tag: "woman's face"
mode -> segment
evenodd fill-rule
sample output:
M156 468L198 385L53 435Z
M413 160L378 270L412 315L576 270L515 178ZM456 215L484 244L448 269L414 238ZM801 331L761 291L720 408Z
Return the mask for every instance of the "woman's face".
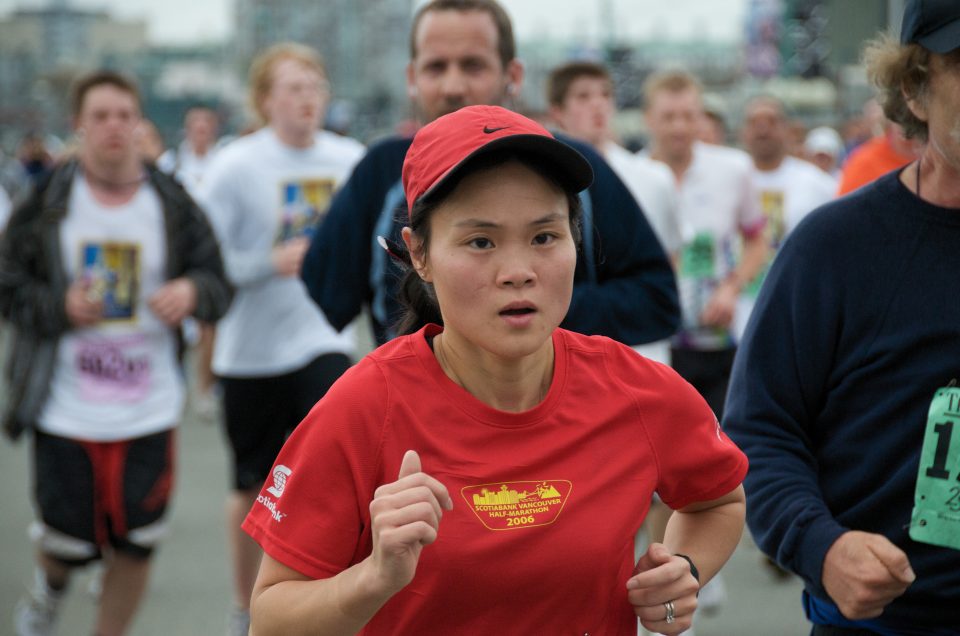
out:
M479 356L491 355L504 359L514 359L535 353L551 345L550 336L566 315L571 299L576 261L576 247L570 228L567 196L560 189L521 163L513 161L475 172L465 177L431 215L428 251L413 249L414 265L426 281L433 283L444 324L444 340L476 351Z

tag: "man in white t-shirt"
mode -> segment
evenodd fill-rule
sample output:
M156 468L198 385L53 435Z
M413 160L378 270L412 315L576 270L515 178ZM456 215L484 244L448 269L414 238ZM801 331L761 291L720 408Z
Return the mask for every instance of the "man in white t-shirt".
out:
M644 84L644 118L650 134L650 144L643 154L667 164L674 176L679 199L678 210L683 242L677 268L683 325L671 342L671 365L703 395L718 419L722 418L728 382L736 348L732 333L737 303L741 291L757 274L765 263L766 247L762 232L764 223L757 201L750 158L743 151L698 141L703 115L702 89L698 80L686 72L672 71L652 74ZM719 607L724 597L722 579L717 577L704 587L700 598L701 608L708 611ZM649 515L652 539L658 541L665 526L663 505L655 502Z
M337 332L310 298L299 274L311 232L326 210L333 192L348 176L365 149L355 140L318 130L330 95L326 71L317 52L303 45L288 43L273 46L254 60L250 71L251 101L266 126L229 144L220 151L201 184L199 197L220 240L228 274L237 292L229 313L218 323L212 369L221 380L226 428L233 455L233 491L228 500L228 522L234 569L234 607L230 633L246 634L249 620L249 601L260 561L261 549L240 529L285 439L332 384L350 365L356 346L353 328Z
M162 170L176 177L193 196L197 195L201 183L217 152L217 138L219 126L218 114L210 107L198 105L188 108L184 116L184 138L177 148L169 149L157 159L157 166ZM185 326L185 336L188 343L196 343L196 385L194 411L198 416L209 421L218 417L219 401L215 391L216 379L212 370L212 354L216 326L205 323L188 322Z
M752 281L766 262L767 247L762 232L765 221L758 204L751 160L747 154L735 149L698 142L697 135L702 115L702 91L698 80L687 72L672 71L652 74L644 84L644 117L651 136L648 154L652 158L666 163L673 173L678 187L680 225L684 240L678 266L678 278L684 326L672 341L672 365L705 397L718 418L722 416L727 384L735 350L732 332L737 302L742 289Z
M204 106L193 106L188 108L184 116L184 140L175 148L168 149L157 159L157 166L162 170L177 177L188 191L195 194L206 172L209 168L217 152L216 146L219 124L217 113L211 108Z
M749 100L745 106L741 138L744 148L749 154L755 167L754 182L757 188L760 208L766 220L764 233L770 246L770 262L787 236L809 212L834 198L837 187L837 180L810 162L788 155L789 120L783 102L772 95L760 95ZM760 275L741 293L735 318L734 333L738 342L742 335L764 276Z
M612 127L615 104L612 79L606 68L600 64L588 61L574 61L555 68L548 77L547 92L550 119L566 133L591 144L606 160L633 195L668 255L674 260L682 245L677 211L677 196L672 173L664 164L630 152L615 142ZM644 355L661 362L669 363L669 339L633 347Z
M19 635L51 634L71 575L78 567L103 558L106 567L93 631L72 624L69 631L102 634L126 634L146 588L153 549L165 531L175 456L174 430L180 420L184 398L183 376L178 364L177 330L185 316L216 322L226 311L231 295L215 238L201 210L173 178L140 160L135 133L141 121L139 92L129 79L110 71L97 71L78 80L71 105L78 148L75 156L57 166L14 211L0 244L0 310L14 331L9 362L10 398L4 416L4 428L14 439L25 430L33 430L33 469L38 519L30 530L36 542L38 564L34 584L15 609L15 632Z

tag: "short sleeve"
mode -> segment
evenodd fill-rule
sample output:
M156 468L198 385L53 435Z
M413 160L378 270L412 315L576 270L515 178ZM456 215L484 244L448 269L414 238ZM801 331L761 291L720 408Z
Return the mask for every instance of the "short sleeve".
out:
M658 480L657 491L663 501L674 510L695 502L712 500L727 494L742 482L747 472L747 458L736 445L722 430L714 414L700 394L673 370L665 365L642 359L643 368L633 374L643 384L633 389L637 397L644 427L658 465Z
M342 376L300 424L285 444L242 527L273 558L305 575L318 579L334 576L364 557L364 535L369 533L369 503L376 487L379 441L383 426L388 389L376 364L365 360Z

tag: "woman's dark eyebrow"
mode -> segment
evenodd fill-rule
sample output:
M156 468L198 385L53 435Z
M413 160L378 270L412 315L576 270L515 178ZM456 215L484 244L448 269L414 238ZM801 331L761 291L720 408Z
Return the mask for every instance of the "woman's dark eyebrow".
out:
M501 225L492 221L475 218L467 218L454 223L454 227L500 228ZM530 225L539 225L548 224L553 222L565 220L565 215L559 212L552 212L530 222Z

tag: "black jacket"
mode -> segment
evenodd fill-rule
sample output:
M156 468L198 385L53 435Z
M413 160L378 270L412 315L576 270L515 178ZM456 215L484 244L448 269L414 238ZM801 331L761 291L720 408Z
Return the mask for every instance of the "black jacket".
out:
M3 418L4 429L13 440L34 425L48 396L61 335L71 329L65 310L65 296L70 283L62 261L60 245L60 226L66 215L70 192L78 165L75 159L56 168L14 211L0 242L0 313L12 326L7 372L9 395ZM151 166L145 166L148 182L156 191L162 203L166 234L166 275L168 280L180 277L189 277L197 288L197 305L193 315L199 320L214 322L226 312L232 296L214 234L202 211L174 179Z

